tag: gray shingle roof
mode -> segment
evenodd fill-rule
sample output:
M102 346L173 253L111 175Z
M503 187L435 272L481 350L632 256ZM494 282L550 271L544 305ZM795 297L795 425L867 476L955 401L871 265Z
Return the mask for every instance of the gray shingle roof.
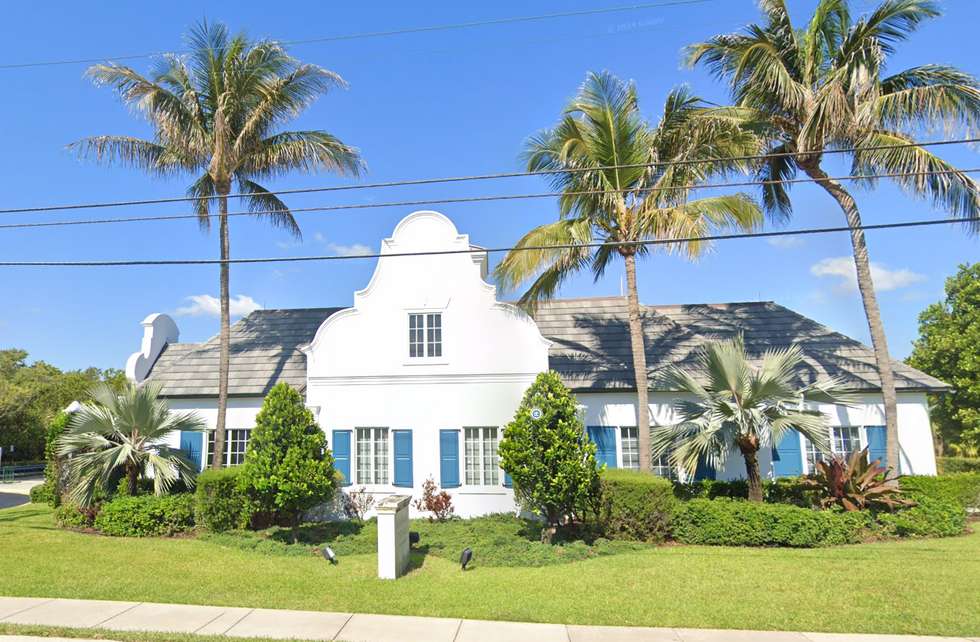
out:
M807 359L799 377L804 384L829 376L841 376L855 389L874 390L879 388L872 349L784 307L768 302L663 306L642 306L648 366L652 383L669 364L693 363L694 352L707 341L743 334L749 354L760 356L766 349L800 343ZM549 355L550 366L572 390L635 390L625 297L559 300L541 304L534 318L542 334L553 342ZM277 383L283 380L302 392L306 384L306 361L298 346L310 342L324 320L342 308L254 311L231 326L230 396L263 396ZM218 336L205 342L168 345L152 368L148 380L163 382L163 395L171 397L217 396ZM899 362L894 362L898 390L946 390L948 385Z
M693 363L695 350L707 341L732 337L742 332L749 355L760 357L766 349L785 347L797 342L803 349L806 358L798 377L804 385L831 376L842 376L850 389L880 390L873 351L866 346L786 308L770 302L658 306L642 306L648 367L652 383L667 366ZM635 378L633 374L626 298L560 300L542 304L535 316L540 332L554 342L549 353L550 365L572 390L635 390ZM947 384L897 361L893 361L897 389L902 390L946 390Z

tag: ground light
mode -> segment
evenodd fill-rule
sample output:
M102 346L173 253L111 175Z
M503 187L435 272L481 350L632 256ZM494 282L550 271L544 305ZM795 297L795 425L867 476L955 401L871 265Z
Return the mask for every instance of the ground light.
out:
M328 546L324 546L321 551L324 558L332 564L337 564L336 556L332 548Z
M467 564L471 561L472 557L472 549L468 547L462 551L460 561L463 571L465 571Z
M420 541L420 535L418 532L410 531L409 536L410 541L410 545L417 545Z

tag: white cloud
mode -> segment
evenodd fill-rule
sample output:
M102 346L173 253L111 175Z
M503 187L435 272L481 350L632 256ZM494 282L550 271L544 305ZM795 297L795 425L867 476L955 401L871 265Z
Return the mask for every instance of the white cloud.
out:
M173 313L178 316L205 316L220 317L220 302L218 298L206 294L184 297L188 301L192 301L192 305L179 308ZM256 310L264 308L248 296L240 295L229 300L230 316L242 316Z
M314 240L321 243L326 243L326 239L325 238L321 233L317 232L315 232L313 236Z
M834 257L824 259L809 268L812 275L819 277L834 277L840 279L833 287L834 294L847 294L857 292L857 281L855 264L852 257ZM907 287L914 283L925 281L927 277L907 269L892 270L883 264L872 262L871 267L872 276L876 291L889 291Z
M40 313L44 311L41 308L37 307L32 307L28 309L28 312L33 313Z
M771 237L767 238L767 242L773 246L782 249L787 249L797 247L802 245L805 243L804 239L798 236L779 236L775 237Z
M345 246L331 243L327 245L328 249L336 255L343 256L349 256L371 254L372 252L371 248L368 246L356 243L350 246Z

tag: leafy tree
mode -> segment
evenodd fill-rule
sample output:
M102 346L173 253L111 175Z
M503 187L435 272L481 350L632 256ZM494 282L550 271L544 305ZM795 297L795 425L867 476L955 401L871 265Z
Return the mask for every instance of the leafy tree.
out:
M493 276L500 287L508 292L531 280L519 303L531 312L540 300L553 298L567 278L587 268L597 281L616 259L625 261L632 356L637 393L638 426L649 426L648 375L635 268L635 258L647 256L653 248L642 241L670 238L701 238L723 229L752 229L763 222L756 203L744 193L692 199L692 186L741 167L740 161L698 163L703 159L752 155L758 146L755 137L746 133L730 118L711 115L697 96L684 86L669 93L660 123L652 129L640 111L634 85L605 72L589 74L576 97L572 99L558 125L530 137L523 146L528 172L549 172L549 183L560 193L558 222L539 227L526 234L496 268ZM682 254L694 261L712 247L706 240L655 246L665 252ZM652 472L649 434L639 430L640 469ZM566 247L595 243L619 244L599 247ZM565 245L559 249L523 249Z
M828 417L819 411L805 409L805 401L850 405L856 398L842 390L840 379L828 379L800 388L795 382L797 369L804 357L800 346L766 351L757 367L747 356L742 336L706 344L698 351L695 366L681 369L673 365L663 376L660 383L662 389L691 394L693 398L676 399L672 407L682 421L676 425L660 426L652 428L653 451L658 456L668 454L672 463L692 476L701 459L716 470L724 470L728 456L737 449L744 459L749 483L749 501L763 502L763 493L758 451L776 444L791 430L798 430L823 452L830 452Z
M506 426L499 448L500 467L511 476L515 494L521 505L537 512L545 518L547 526L542 532L542 540L549 544L563 517L581 515L585 507L596 498L599 487L599 470L595 458L596 447L586 436L579 414L576 401L554 372L540 373L526 392L514 420ZM540 409L541 418L534 419L531 414L533 409Z
M194 27L186 38L189 55L166 54L155 57L150 79L116 63L94 65L86 73L96 84L110 86L134 114L148 122L155 132L152 142L126 136L103 136L84 139L69 146L81 156L107 166L117 162L162 178L184 175L199 175L187 191L188 196L200 198L192 202L203 232L210 233L212 204L217 199L220 243L220 342L218 383L219 393L214 452L224 451L229 361L229 242L228 199L234 185L245 207L259 217L299 238L301 232L288 207L276 196L256 181L276 178L291 171L332 173L356 178L366 169L358 152L323 130L282 132L280 128L297 117L330 89L347 86L337 74L293 59L280 44L266 40L253 40L243 31L231 36L223 23L205 21ZM221 468L221 457L213 458L213 468Z
M980 123L980 82L971 75L948 65L926 64L885 76L888 60L923 23L941 14L934 0L887 0L855 21L849 0L820 0L811 19L800 28L794 27L785 0L758 0L765 19L734 34L720 35L686 49L690 67L702 62L713 76L727 81L735 107L718 111L741 119L765 135L767 157L755 167L758 180L768 181L762 188L764 208L779 217L792 214L787 182L802 172L838 202L849 225L859 287L870 330L883 397L887 430L886 462L894 476L899 468L897 404L893 371L874 288L862 222L856 201L841 183L831 178L823 168L824 152L849 149L852 176L889 175L909 197L926 198L955 218L966 219L980 215L980 185L917 143L921 135L936 132L974 131ZM976 221L964 221L971 233L980 229ZM858 183L873 187L878 179L866 178Z
M238 483L251 495L260 510L290 516L294 543L298 542L298 529L302 512L332 499L336 488L333 459L322 430L315 422L312 412L305 406L302 396L286 383L279 383L268 394L252 431Z
M171 413L167 401L159 398L160 384L151 384L138 387L130 385L120 396L108 384L98 384L89 391L91 402L83 404L69 419L67 430L58 438L56 451L59 456L70 456L68 494L72 502L83 507L90 506L97 489L110 493L113 474L119 468L125 468L128 496L137 495L139 477L152 468L155 494L162 495L181 477L189 487L193 487L198 466L181 451L163 444L162 440L172 431L201 431L207 426L205 420L195 413Z
M959 453L970 453L980 446L980 264L967 265L959 265L958 273L946 280L944 300L931 305L919 315L919 338L915 342L908 364L952 385L954 390L930 398L932 409L931 415L936 431L937 439L944 448Z

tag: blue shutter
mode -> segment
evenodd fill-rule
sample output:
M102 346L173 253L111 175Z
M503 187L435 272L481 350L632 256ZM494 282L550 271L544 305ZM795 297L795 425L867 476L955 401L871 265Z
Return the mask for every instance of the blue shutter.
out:
M866 429L869 454L869 462L874 460L880 457L883 467L886 463L886 455L887 433L886 426L880 425L876 426L867 426Z
M188 457L190 459L198 464L199 469L201 468L203 444L203 433L196 431L181 431L180 438L180 450L184 451Z
M399 487L413 487L413 455L412 430L393 430L393 437L394 467L393 485Z
M716 471L708 465L707 461L703 458L699 458L696 470L694 476L694 481L700 481L707 480L714 481L716 478Z
M510 475L505 472L504 475L504 486L508 488L512 488L513 486L512 479Z
M337 471L343 474L345 480L343 485L348 486L352 484L351 473L351 431L343 431L333 430L333 435L332 454L334 458L335 462L334 466Z
M460 486L459 447L459 430L440 430L440 468L441 486L444 488L454 488Z
M599 465L605 464L609 468L617 468L616 441L616 429L612 427L600 426L589 426L587 430L589 438L592 442L596 444L596 460Z
M784 477L794 478L802 475L802 455L800 433L792 428L783 437L779 443L772 448L773 464L773 473L775 478Z

